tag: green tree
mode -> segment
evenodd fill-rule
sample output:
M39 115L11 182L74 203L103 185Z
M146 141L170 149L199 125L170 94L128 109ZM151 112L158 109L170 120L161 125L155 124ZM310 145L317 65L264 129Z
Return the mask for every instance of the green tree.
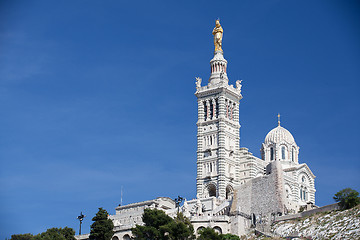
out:
M93 223L91 226L89 239L92 240L110 240L114 234L113 230L114 226L112 220L108 219L108 215L107 211L102 208L99 208L99 210L96 214L92 219Z
M231 234L222 234L221 237L222 240L240 240L239 236Z
M332 198L337 202L338 202L340 207L342 210L349 209L359 204L360 203L359 194L357 191L350 188L346 188L335 194L336 195Z
M161 227L162 228L163 228L166 233L167 239L176 240L184 240L195 239L194 229L189 219L185 217L182 213L178 213L175 219L166 225Z
M152 209L145 209L144 213L142 218L145 226L135 225L137 226L131 230L133 234L135 239L142 240L184 240L195 239L194 230L190 220L183 216L180 212L175 219L173 219L167 215L162 210Z
M75 240L74 234L75 236L75 231L71 228L66 227L64 228L51 228L47 230L47 231L34 236L33 240Z
M40 233L34 236L30 233L24 234L11 235L11 240L75 240L75 231L71 228L66 227L64 228L51 228L46 231L47 232Z
M10 240L32 240L34 236L32 234L28 233L24 234L16 234L12 235Z
M204 228L200 230L199 231L199 237L196 239L201 240L222 240L222 236L216 232L215 231L215 230L209 227L205 228Z
M143 214L142 219L144 223L144 226L136 225L136 227L132 229L132 233L133 233L135 239L142 240L146 240L150 239L153 240L164 239L165 233L169 230L163 226L170 224L173 220L172 218L167 215L163 211L155 209L151 210L152 209L145 209Z

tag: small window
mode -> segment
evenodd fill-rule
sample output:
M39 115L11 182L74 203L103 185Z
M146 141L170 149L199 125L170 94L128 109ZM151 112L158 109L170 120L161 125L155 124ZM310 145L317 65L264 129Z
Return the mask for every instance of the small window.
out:
M292 161L295 161L294 156L294 148L292 148Z
M270 160L274 160L274 151L272 147L270 149Z

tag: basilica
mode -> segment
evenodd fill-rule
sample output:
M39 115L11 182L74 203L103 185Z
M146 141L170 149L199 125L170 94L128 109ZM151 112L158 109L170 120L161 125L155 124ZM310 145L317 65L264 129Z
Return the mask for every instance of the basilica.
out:
M196 234L200 228L210 227L221 233L230 233L238 235L243 235L256 226L264 229L269 226L276 216L291 214L310 208L316 208L315 201L315 187L314 182L315 176L306 163L302 163L299 159L299 148L292 134L285 128L281 124L279 115L277 126L268 132L261 146L260 158L256 157L246 147L240 147L239 105L242 98L242 80L236 80L235 86L230 84L227 74L227 64L222 47L223 29L218 19L213 30L215 48L214 56L210 61L210 76L207 84L202 84L202 79L197 77L195 82L198 107L197 134L197 172L196 181L197 197L192 200L185 200L179 210L192 222ZM177 212L175 201L165 196L155 199L116 207L116 214L110 216L114 224L114 235L113 240L130 239L132 235L131 230L137 224L142 225L142 215L145 208L154 208L164 210L169 216L175 216Z

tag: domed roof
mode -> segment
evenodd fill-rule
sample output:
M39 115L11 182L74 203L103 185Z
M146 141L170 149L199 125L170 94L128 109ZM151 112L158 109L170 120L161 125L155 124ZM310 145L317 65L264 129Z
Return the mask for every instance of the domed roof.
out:
M271 143L279 143L282 141L284 141L290 144L295 143L294 137L292 135L288 130L280 126L280 124L275 128L273 129L266 135L264 143L266 144Z

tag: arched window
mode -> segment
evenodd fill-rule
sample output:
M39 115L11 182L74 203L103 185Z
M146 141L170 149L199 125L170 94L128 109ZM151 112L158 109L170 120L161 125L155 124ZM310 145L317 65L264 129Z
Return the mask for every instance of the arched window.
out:
M226 199L228 199L232 198L233 194L233 190L234 191L232 187L229 185L226 187Z
M200 231L206 227L201 226L197 229L196 233L197 231L198 235Z
M209 197L216 197L216 189L215 185L212 184L208 186L208 191Z
M270 160L274 160L274 150L272 146L270 149Z
M294 162L295 161L294 156L294 148L292 148L292 161Z
M213 230L219 234L222 234L222 229L220 227L216 226L212 229L215 229Z
M285 158L285 149L284 145L281 149L282 157L283 161Z
M204 109L204 121L208 120L207 119L207 105L205 100L203 103L204 107L203 105Z

